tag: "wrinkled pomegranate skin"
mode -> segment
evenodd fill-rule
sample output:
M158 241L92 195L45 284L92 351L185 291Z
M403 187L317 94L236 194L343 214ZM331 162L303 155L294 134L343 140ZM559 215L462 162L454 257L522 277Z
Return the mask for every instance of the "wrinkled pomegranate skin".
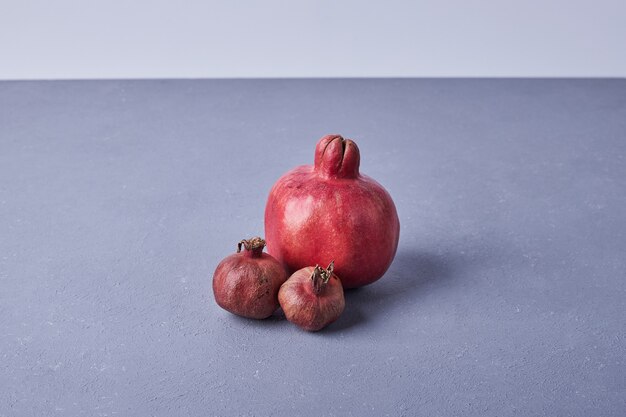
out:
M307 267L295 272L280 288L278 298L286 317L289 321L308 331L318 331L337 320L345 308L345 302L342 284L334 273L319 294L314 294L311 278L314 267Z
M215 271L213 278L213 290L215 299L219 306L232 313L244 317L256 319L263 319L269 317L278 307L277 295L280 287L287 279L287 273L277 260L264 252L260 257L252 257L244 251L229 256L220 262Z
M325 265L334 260L337 266L335 271L346 289L367 285L382 277L390 265L396 253L399 237L399 222L395 206L388 192L373 179L358 173L358 148L352 143L346 147L346 155L356 149L356 165L352 160L344 159L343 163L351 163L357 167L346 174L330 175L315 166L299 166L281 177L271 189L265 210L265 236L268 252L284 265L290 272L315 264Z

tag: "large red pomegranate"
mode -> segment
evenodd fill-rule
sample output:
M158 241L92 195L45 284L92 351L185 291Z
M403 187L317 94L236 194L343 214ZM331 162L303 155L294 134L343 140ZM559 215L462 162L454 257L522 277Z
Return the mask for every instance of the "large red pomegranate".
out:
M318 142L315 152L314 165L300 166L283 175L270 190L265 212L265 230L268 252L284 265L290 273L311 265L325 265L335 260L336 272L345 288L354 288L369 284L382 277L390 265L395 255L399 237L399 222L395 206L388 192L376 181L359 173L360 153L356 143L339 135L327 135Z

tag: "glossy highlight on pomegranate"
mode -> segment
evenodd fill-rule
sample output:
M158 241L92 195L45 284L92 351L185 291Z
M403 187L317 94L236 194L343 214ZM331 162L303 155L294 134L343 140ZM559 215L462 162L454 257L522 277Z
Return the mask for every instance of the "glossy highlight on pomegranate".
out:
M313 267L307 267L297 271L280 287L278 299L287 319L307 331L318 331L337 320L345 308L345 302L342 284L339 278L333 274L334 266L332 262L327 269L323 269L317 265Z
M262 253L266 242L262 239L258 237L247 240L242 240L238 245L237 253L231 255L222 260L216 268L213 278L213 292L217 304L224 309L234 314L248 318L261 319L269 317L278 307L278 292L280 287L286 280L288 276L285 270L279 262L267 253ZM240 251L243 245L244 250Z
M284 175L275 183L270 192L265 211L265 229L268 252L292 272L311 265L326 264L335 259L337 267L336 272L345 288L354 288L369 284L382 277L392 262L397 249L400 226L395 206L389 193L377 182L359 172L360 152L355 142L337 135L326 135L318 142L315 152L314 164L297 167Z

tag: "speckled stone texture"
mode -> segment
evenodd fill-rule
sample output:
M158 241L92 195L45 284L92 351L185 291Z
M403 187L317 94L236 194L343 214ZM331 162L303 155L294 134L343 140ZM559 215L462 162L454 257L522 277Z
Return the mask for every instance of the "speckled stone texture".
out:
M251 80L0 82L0 416L515 416L624 416L626 401L626 80ZM235 251L238 240L263 234L263 212L268 190L281 174L299 164L312 163L316 141L326 133L340 133L357 141L362 153L361 171L382 183L394 197L401 223L400 250L385 277L368 287L348 292L344 316L321 333L305 333L279 316L262 322L233 317L214 304L210 276L220 259Z

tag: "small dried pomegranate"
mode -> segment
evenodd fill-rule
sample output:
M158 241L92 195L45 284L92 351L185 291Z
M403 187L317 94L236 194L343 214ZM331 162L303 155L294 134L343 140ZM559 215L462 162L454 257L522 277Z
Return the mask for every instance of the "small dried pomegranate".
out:
M259 237L246 240L242 240L238 245L237 253L231 255L222 260L216 269L213 278L213 289L215 300L220 307L234 314L248 318L261 319L269 317L278 307L277 295L280 287L287 279L287 273L278 261L268 254L262 252L266 242ZM240 251L243 245L244 251Z
M380 184L359 172L360 153L356 143L339 135L327 135L318 142L315 153L314 165L300 166L283 175L274 185L268 197L265 213L265 231L269 253L284 265L291 272L310 265L325 264L334 259L338 265L337 272L345 289L359 287L373 282L383 276L394 258L398 244L400 227L397 212L391 197Z
M340 279L333 273L334 265L332 261L329 267L325 270L318 266L304 268L297 271L281 286L278 295L279 302L288 320L302 328L309 331L318 331L338 319L345 307L344 293Z

